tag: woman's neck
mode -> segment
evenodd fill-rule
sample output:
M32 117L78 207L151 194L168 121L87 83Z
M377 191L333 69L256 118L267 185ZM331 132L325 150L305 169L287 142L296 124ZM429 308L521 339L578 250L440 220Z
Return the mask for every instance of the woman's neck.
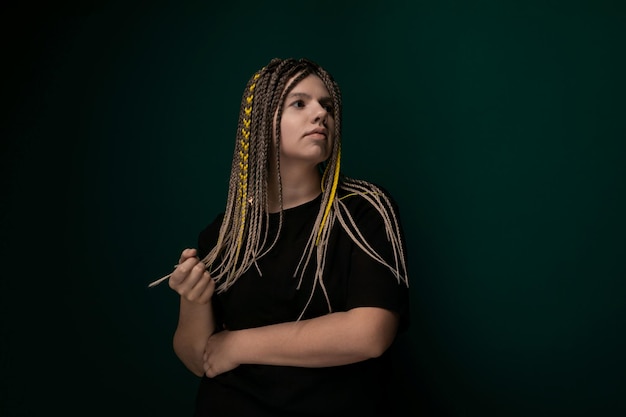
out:
M317 167L313 169L305 170L287 170L281 169L282 189L282 201L283 209L287 209L295 207L310 201L317 197L321 191L321 175ZM271 214L280 211L280 203L277 176L274 170L271 169L269 181L269 210Z

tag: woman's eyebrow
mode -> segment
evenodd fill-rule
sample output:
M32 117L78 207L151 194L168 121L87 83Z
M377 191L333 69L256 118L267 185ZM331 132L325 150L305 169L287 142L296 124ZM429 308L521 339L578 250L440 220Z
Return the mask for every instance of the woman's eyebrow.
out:
M306 93L302 92L293 92L287 95L286 99L295 98L295 97L300 98L310 99L313 97L312 96ZM331 97L329 96L324 96L319 99L319 102L332 101Z
M295 97L304 98L310 99L311 97L309 94L300 92L291 92L287 97L287 98L291 98Z

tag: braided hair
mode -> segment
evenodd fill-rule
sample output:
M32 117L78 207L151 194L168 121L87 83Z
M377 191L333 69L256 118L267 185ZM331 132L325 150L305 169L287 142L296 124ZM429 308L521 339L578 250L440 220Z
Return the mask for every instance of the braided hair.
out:
M283 222L283 208L280 166L280 123L273 123L275 114L281 121L284 99L299 82L310 75L316 75L321 79L330 95L334 120L334 139L330 157L319 165L322 191L320 210L317 216L310 236L294 274L301 282L306 267L315 254L317 265L313 290L318 284L324 293L330 310L330 304L323 281L324 262L331 229L337 221L356 244L370 256L390 269L398 281L408 286L406 263L399 223L391 202L383 190L366 181L353 179L340 174L341 140L341 118L342 102L340 89L333 77L322 67L308 59L281 59L275 58L253 75L247 83L242 97L226 205L217 243L202 260L216 282L218 292L226 291L245 272L254 265L258 269L256 261L271 250L279 237ZM386 226L388 239L392 248L393 260L384 259L372 248L359 231L346 206L337 195L338 188L350 195L360 195L371 203L380 214ZM262 226L269 223L268 185L272 180L278 184L279 214L278 232L270 242L267 228ZM274 159L277 178L268 179L270 158ZM276 141L276 146L272 146L273 137Z

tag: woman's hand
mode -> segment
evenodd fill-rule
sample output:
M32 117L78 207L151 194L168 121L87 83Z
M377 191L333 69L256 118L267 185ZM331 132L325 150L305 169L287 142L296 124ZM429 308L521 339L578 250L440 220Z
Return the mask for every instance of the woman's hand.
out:
M212 335L207 341L203 357L204 363L204 371L206 376L211 378L235 368L239 365L234 359L236 350L235 343L236 332L232 332L227 330L222 330Z
M205 264L198 259L196 249L185 249L181 254L177 267L172 273L169 279L169 286L174 290L182 297L188 301L197 304L208 304L213 296L215 285L214 281L206 270Z

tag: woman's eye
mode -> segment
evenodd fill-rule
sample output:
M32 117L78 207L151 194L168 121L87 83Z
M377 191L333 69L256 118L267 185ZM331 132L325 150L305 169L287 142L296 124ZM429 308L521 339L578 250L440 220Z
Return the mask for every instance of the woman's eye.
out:
M296 107L297 108L301 108L305 106L304 101L300 100L298 100L293 103L292 102L292 106Z
M324 107L327 112L332 114L334 109L332 105L328 104L330 105L325 105Z

